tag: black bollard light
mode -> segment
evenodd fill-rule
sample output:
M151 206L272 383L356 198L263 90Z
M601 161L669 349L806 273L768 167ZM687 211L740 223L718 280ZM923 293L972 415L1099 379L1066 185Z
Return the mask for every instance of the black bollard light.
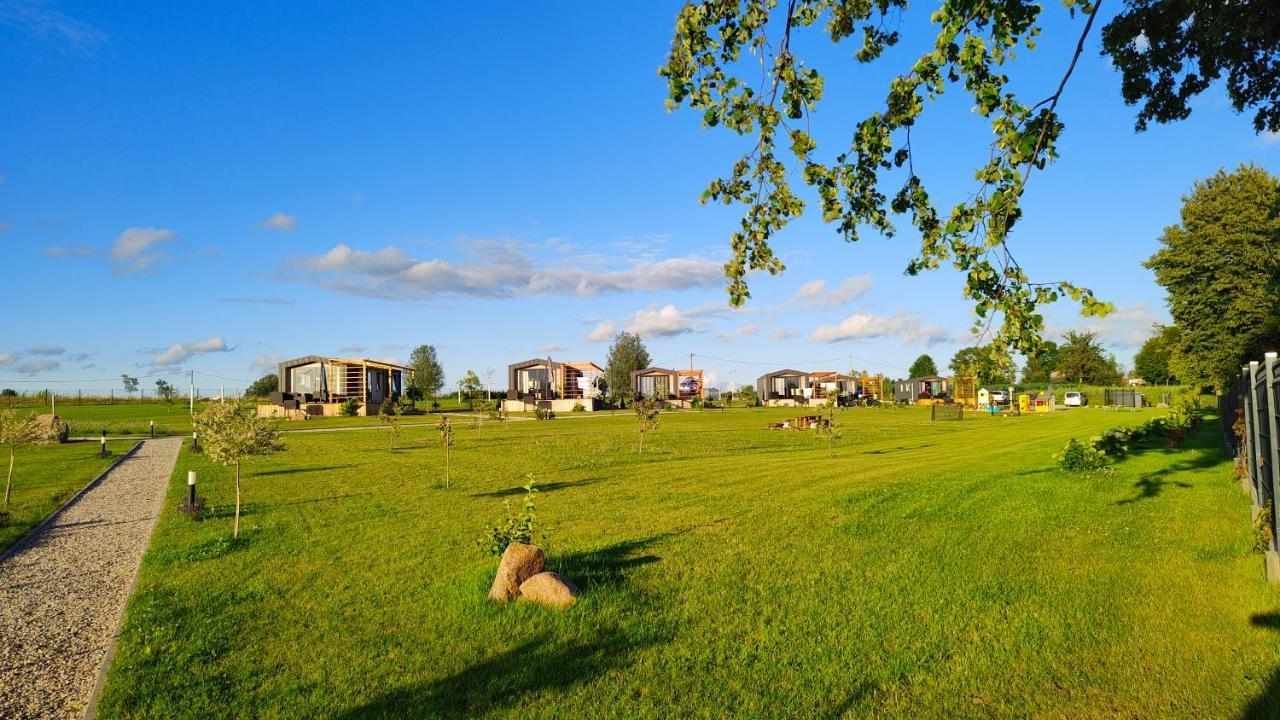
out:
M98 453L98 457L103 458L107 457L109 454L106 447L106 440L107 442L105 426L101 432L100 443L100 452Z
M150 435L153 439L155 437L154 430L154 420L150 420Z
M195 470L189 470L187 482L187 507L193 509L195 508L196 496L196 484L197 474Z
M192 436L192 451L197 453L201 451L198 441L198 436L196 431L193 431Z

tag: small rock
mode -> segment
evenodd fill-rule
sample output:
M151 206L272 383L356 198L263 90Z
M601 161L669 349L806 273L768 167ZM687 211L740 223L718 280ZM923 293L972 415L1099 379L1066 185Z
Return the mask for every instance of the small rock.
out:
M511 543L504 551L492 586L488 594L491 599L501 602L508 602L519 596L521 583L542 572L545 564L544 554L540 548L534 545L519 543Z
M547 571L536 574L525 581L519 586L519 596L525 600L556 608L565 608L573 605L580 592L573 583L554 572Z

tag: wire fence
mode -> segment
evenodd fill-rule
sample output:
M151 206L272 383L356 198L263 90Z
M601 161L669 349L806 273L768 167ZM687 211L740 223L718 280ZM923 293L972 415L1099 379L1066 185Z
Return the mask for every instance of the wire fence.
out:
M1280 398L1276 391L1280 389L1279 364L1276 353L1267 353L1262 362L1252 361L1243 367L1239 376L1225 393L1219 396L1219 414L1228 451L1235 458L1242 473L1242 483L1251 496L1255 521L1265 531L1268 579L1280 582L1280 545L1277 541L1280 525L1275 498L1280 492L1280 447L1276 441L1280 436Z
M169 402L155 390L140 389L133 393L125 393L115 389L94 389L60 390L42 389L36 390L5 392L0 398L0 408L46 408L99 405L157 404ZM241 399L244 389L219 386L211 389L196 387L193 394L197 401L208 399ZM172 404L186 404L190 397L190 388L182 387L172 397Z

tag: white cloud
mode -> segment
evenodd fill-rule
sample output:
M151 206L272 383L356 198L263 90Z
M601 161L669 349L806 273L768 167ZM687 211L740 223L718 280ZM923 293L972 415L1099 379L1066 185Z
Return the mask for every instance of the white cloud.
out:
M616 325L611 321L606 320L600 323L589 333L584 338L590 342L604 342L613 338L616 333Z
M277 371L279 363L283 361L283 357L273 354L260 354L249 365L249 370L262 374L273 373Z
M628 322L627 331L645 338L657 338L674 336L691 332L695 329L688 315L680 310L674 305L669 304L657 310L641 310L633 313Z
M813 307L842 307L861 297L870 290L873 284L873 280L870 274L847 277L835 290L826 290L826 280L820 279L809 282L803 285L788 302L792 304L796 304Z
M105 33L97 28L51 8L38 0L12 0L0 3L0 25L5 25L19 29L65 49L92 56L110 40Z
M169 366L179 364L195 355L216 352L226 352L230 350L222 337L213 337L206 340L186 343L175 343L163 351L156 354L151 361L152 366Z
M297 223L296 216L282 212L276 212L259 223L259 227L272 230L287 232L296 229Z
M540 355L545 353L558 352L566 352L567 348L558 344L544 344L537 349L536 353Z
M111 251L111 256L116 265L116 273L122 275L154 270L155 266L164 258L165 252L161 249L152 249L155 244L173 241L177 236L169 229L146 227L148 228L130 227L120 234L114 242Z
M1156 323L1166 324L1170 321L1166 315L1152 311L1147 302L1137 301L1119 307L1105 318L1081 318L1071 325L1051 324L1046 325L1046 336L1061 337L1069 330L1095 332L1103 345L1115 348L1136 348L1153 334L1152 327Z
M1268 146L1280 142L1280 131L1264 131L1259 137L1258 143L1263 146Z
M52 359L32 359L17 364L14 369L20 374L27 375L32 375L55 370L60 369L61 365L60 361Z
M720 262L696 257L669 258L652 262L637 259L608 267L573 265L541 267L515 242L468 241L464 247L468 257L463 263L440 259L416 259L393 245L372 253L340 244L324 254L305 257L278 278L310 283L337 292L397 300L413 300L441 296L502 297L537 295L570 295L586 297L615 292L653 292L717 286L724 280Z
M66 350L62 346L41 345L40 345L27 349L27 353L35 355L48 356L56 356L65 354Z
M919 316L900 310L890 316L881 316L859 310L835 325L825 324L818 327L811 335L811 340L818 342L836 342L848 340L896 337L908 343L913 344L922 342L931 346L950 340L950 334L940 325L923 322Z
M718 341L731 341L737 338L757 333L759 330L759 326L755 324L747 324L728 332L720 332L715 336Z
M0 367L9 367L15 364L18 358L14 353L8 352L0 352Z
M801 336L800 332L784 329L775 329L770 333L770 337L775 340L783 340L795 338Z
M92 248L84 244L78 244L74 245L61 247L47 247L42 252L44 255L52 257L87 257L93 254Z
M1133 40L1133 47L1140 52L1146 52L1150 46L1150 41L1145 32L1140 32Z
M351 344L340 348L339 347L338 352L346 354L358 355L364 353L367 349L365 346L357 344Z

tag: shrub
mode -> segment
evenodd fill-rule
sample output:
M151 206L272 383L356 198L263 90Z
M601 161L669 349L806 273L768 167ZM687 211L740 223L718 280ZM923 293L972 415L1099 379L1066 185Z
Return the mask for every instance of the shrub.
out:
M439 411L441 407L440 403L437 399L433 399L430 404L431 410L435 411Z
M573 405L572 412L578 413L581 412L585 412L585 406L580 402L578 402Z
M1068 442L1063 451L1053 456L1063 469L1074 472L1091 472L1107 469L1107 455L1101 451L1072 438Z
M536 514L534 495L537 491L534 480L530 479L522 488L526 491L524 499L519 510L513 508L509 499L503 501L504 518L483 536L480 543L487 553L494 556L501 556L511 543L531 543L534 537ZM541 537L545 541L545 532Z
M1272 529L1270 519L1272 515L1273 501L1268 501L1258 514L1254 520L1254 532L1255 542L1254 549L1259 552L1265 552L1271 549L1272 541Z
M555 417L555 413L550 408L538 406L535 410L535 418L538 420L553 420Z
M346 416L353 417L357 416L361 405L359 401L354 398L348 398L342 405L341 410L342 414Z
M690 401L691 409L698 410L702 408L704 404L702 399L699 397L695 397Z

